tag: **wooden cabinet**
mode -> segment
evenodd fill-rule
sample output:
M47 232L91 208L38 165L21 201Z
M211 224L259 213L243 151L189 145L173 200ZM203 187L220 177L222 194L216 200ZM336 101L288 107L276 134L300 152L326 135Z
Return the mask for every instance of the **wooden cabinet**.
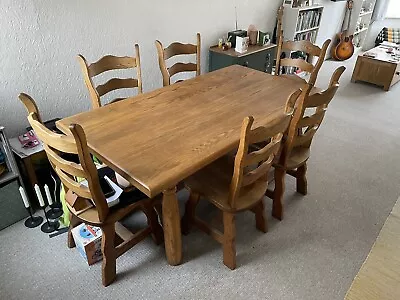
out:
M249 46L247 53L239 53L232 49L224 51L216 46L211 47L209 51L209 72L213 71L232 65L240 65L248 67L257 70L265 72L271 73L274 65L274 61L276 54L276 45L274 44L263 46Z

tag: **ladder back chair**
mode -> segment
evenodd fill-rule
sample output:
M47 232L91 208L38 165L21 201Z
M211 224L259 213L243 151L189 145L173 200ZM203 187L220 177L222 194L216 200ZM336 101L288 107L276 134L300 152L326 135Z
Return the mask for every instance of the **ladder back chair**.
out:
M242 125L238 150L234 160L228 155L219 159L185 180L186 185L190 191L190 196L186 205L185 214L182 221L182 227L184 234L188 233L193 224L223 245L223 262L230 269L236 269L236 248L235 241L236 237L235 220L236 213L247 210L254 211L257 229L263 232L267 232L263 198L268 185L267 174L279 149L282 137L290 122L292 112L284 113L267 127L252 128L254 120L251 116L245 118ZM196 216L195 211L201 195L207 199L223 213L223 232L218 231ZM265 147L255 151L251 151L250 144L266 142Z
M282 147L281 153L278 159L274 164L275 187L273 191L268 190L266 195L273 199L273 206L272 215L281 221L283 217L283 207L282 202L285 189L285 177L286 173L296 178L297 192L306 195L307 193L307 181L306 176L307 166L307 162L310 156L310 147L314 136L321 125L329 104L334 97L339 87L339 80L345 69L344 65L335 70L331 78L329 86L326 90L310 95L312 87L309 83L304 87L297 104L295 111Z
M163 79L163 86L167 86L171 84L171 77L178 73L185 72L196 72L196 76L200 75L201 38L200 33L197 33L197 44L184 44L177 42L172 43L165 49L162 44L158 39L155 43L157 49L159 66ZM189 55L192 54L196 54L196 63L186 63L178 62L167 68L167 60L175 56L180 55ZM180 80L176 82L183 81Z
M284 33L282 29L283 7L281 6L278 11L277 40L278 45L277 50L275 74L287 77L294 80L303 81L305 80L292 74L282 74L282 69L292 67L303 71L310 74L310 77L308 83L314 86L317 79L318 73L325 59L327 49L331 41L330 38L326 40L321 48L307 40L295 41L284 41ZM292 52L299 52L297 51L304 53L307 59L297 58L291 58ZM314 57L318 57L318 59L314 66L311 62ZM288 57L282 59L282 53L289 53Z
M153 207L158 199L145 198L136 202L128 201L109 208L104 194L101 189L97 170L87 146L86 136L81 126L76 124L70 125L72 136L55 133L46 128L40 121L36 112L31 111L28 116L28 120L38 138L42 141L48 158L53 168L61 180L66 193L66 204L71 214L71 222L68 234L68 246L71 248L75 247L71 232L72 228L82 222L94 226L100 227L102 231L102 251L103 255L102 272L102 282L105 287L113 282L116 276L116 258L151 234L157 244L162 242L162 229L158 222L157 215ZM122 225L119 221L137 210L143 211L147 217L148 223L147 227L138 231L137 233L133 233ZM19 99L28 107L37 107L32 98L22 93ZM85 179L88 184L84 184L76 178ZM78 157L78 163L70 157Z
M96 62L89 64L88 63L84 56L80 55L77 56L83 75L85 84L88 90L92 104L92 109L102 107L101 97L112 91L129 88L138 88L138 94L143 93L142 84L141 67L140 58L139 45L135 44L136 57L131 57L127 56L123 57L119 57L110 55L105 56ZM93 81L93 78L105 72L113 70L129 69L133 69L136 68L137 74L137 78L112 78L105 83L96 87ZM125 99L126 98L118 98L111 101L111 103Z

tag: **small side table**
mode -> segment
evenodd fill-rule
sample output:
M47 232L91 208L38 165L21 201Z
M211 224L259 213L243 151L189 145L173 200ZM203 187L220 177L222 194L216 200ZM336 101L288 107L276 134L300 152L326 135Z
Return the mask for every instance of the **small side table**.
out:
M35 168L33 161L37 159L43 158L47 159L42 143L34 148L23 148L17 136L13 138L9 139L9 143L13 152L18 160L21 162L25 170L30 184L34 189L35 184L39 184L36 173Z
M400 60L394 60L392 56L386 52L388 48L383 46L378 46L358 56L356 64L353 73L351 81L354 83L358 81L366 82L380 86L386 91L388 91L395 84L400 81ZM374 57L370 57L365 55L365 53L369 53L374 54Z

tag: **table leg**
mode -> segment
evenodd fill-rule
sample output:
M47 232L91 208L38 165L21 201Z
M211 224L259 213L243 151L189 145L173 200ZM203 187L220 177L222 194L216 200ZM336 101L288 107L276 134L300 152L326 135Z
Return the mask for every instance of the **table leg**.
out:
M163 191L163 200L162 204L163 218L163 223L166 255L168 263L171 265L180 265L182 258L182 242L181 233L180 216L178 202L176 194L176 187L174 187Z

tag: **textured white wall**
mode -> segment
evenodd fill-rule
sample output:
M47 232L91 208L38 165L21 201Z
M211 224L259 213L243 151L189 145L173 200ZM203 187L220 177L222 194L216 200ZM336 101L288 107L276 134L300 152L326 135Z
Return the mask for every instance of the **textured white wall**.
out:
M195 32L202 33L202 72L208 70L208 47L217 42L218 38L234 27L234 1L230 0L187 0L149 1L116 0L112 1L100 0L70 0L66 1L30 0L0 0L0 124L6 126L10 136L19 133L27 126L25 110L17 98L18 93L25 92L31 95L36 99L44 119L66 116L90 109L90 104L87 92L82 79L76 56L80 52L91 62L106 54L125 55L133 53L133 43L140 43L144 90L149 91L161 86L161 77L157 64L154 40L159 39L166 44L174 41L195 42ZM261 30L272 31L275 23L276 10L283 0L236 0L239 14L239 27L246 29L251 22Z

